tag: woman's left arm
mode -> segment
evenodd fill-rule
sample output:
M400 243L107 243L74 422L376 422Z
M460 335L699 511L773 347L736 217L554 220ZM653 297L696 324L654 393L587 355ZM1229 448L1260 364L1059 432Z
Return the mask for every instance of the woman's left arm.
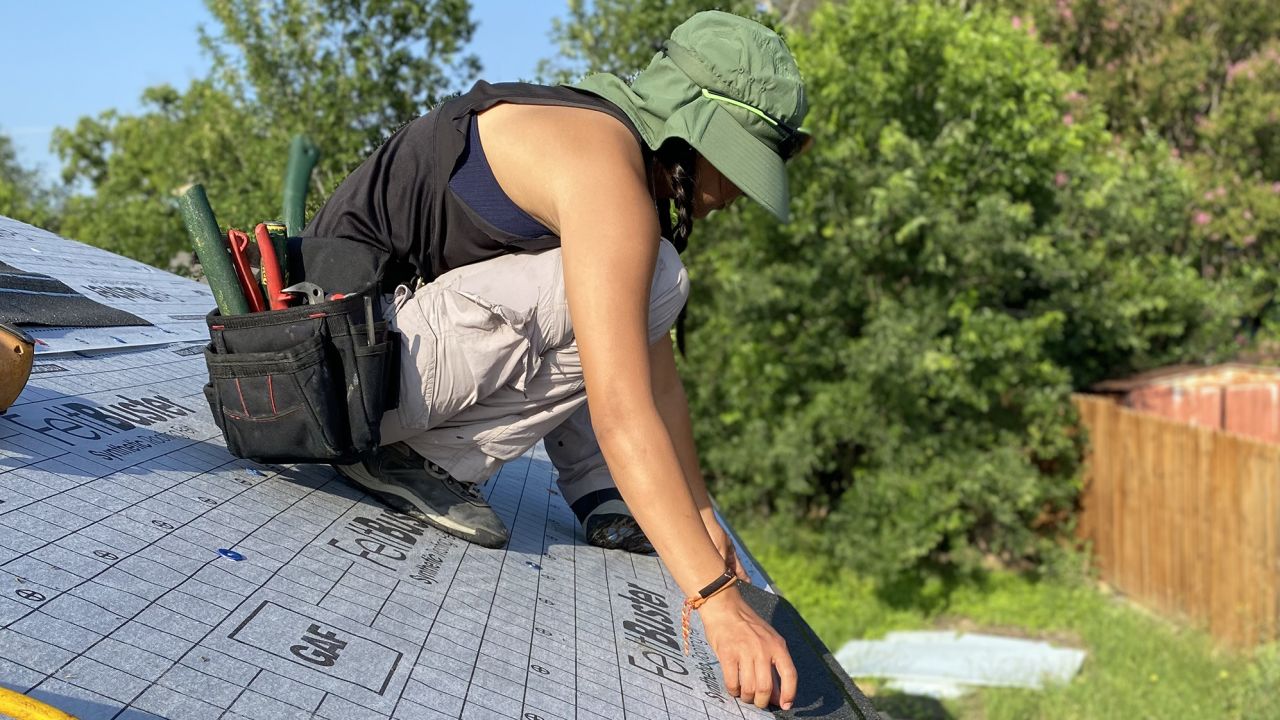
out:
M716 547L741 581L751 582L736 554L732 541L716 517L700 466L692 433L692 426L687 400L675 361L673 344L669 335L665 335L650 346L650 364L655 404L674 446L685 480L696 503L704 524Z

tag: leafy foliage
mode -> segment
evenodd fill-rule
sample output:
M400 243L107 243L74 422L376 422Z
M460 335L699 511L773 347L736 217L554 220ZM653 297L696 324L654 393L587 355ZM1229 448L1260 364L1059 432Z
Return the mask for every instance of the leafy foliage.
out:
M811 90L817 149L794 170L796 223L786 229L772 226L752 207L734 216L704 245L692 308L696 339L689 366L707 460L733 504L779 508L795 517L825 518L828 553L857 567L886 576L927 561L968 568L990 553L1008 562L1037 556L1074 503L1079 445L1069 391L1111 374L1210 351L1230 336L1229 307L1185 258L1187 182L1158 144L1127 151L1104 131L1105 118L1067 100L1079 80L1061 72L1052 53L999 15L926 3L901 4L882 0L833 6L815 14L811 32L792 41Z
M717 9L749 16L753 15L756 3L740 0L726 3L707 0L673 0L669 2L636 2L628 0L568 0L567 17L553 19L552 36L560 43L560 57L544 60L540 65L539 74L554 81L565 82L587 73L607 72L626 78L644 68L674 28L696 12Z
M1154 131L1184 151L1198 146L1203 117L1224 104L1223 93L1235 67L1256 57L1280 32L1280 5L1274 0L1225 0L1209 4L1182 0L1131 0L1123 3L1104 0L989 0L989 4L1002 6L1012 12L1012 24L1052 45L1067 68L1083 67L1089 71L1088 92L1102 107L1116 131L1131 135Z
M211 74L183 91L167 86L150 87L143 95L144 112L133 117L109 110L55 133L55 143L64 162L63 180L87 182L93 192L68 200L63 230L67 235L164 267L178 251L188 246L174 195L194 181L204 183L221 223L243 227L280 215L282 181L290 136L305 131L322 149L323 157L313 176L312 204L319 203L390 131L419 114L477 71L476 59L460 54L474 30L466 0L379 0L372 2L277 0L207 0L219 31L202 30L201 42L213 60Z
M81 117L74 129L56 129L53 141L64 161L63 178L67 183L87 182L94 192L67 198L63 234L89 243L165 268L176 253L190 247L177 207L176 194L192 182L204 182L215 210L223 223L255 217L265 219L279 213L279 203L273 202L284 165L267 156L261 142L253 142L263 134L254 117L207 81L193 83L184 94L169 86L148 87L142 98L144 113L126 116L110 109L93 118Z
M56 231L58 223L58 205L60 197L58 192L44 187L36 170L23 167L18 160L11 138L0 133L0 214L18 220Z
M467 0L376 0L355 3L344 0L206 0L222 31L218 36L201 31L201 43L213 59L213 77L239 104L250 108L275 137L286 140L296 132L308 132L328 158L318 169L317 190L325 195L395 129L426 111L455 87L455 81L472 78L480 69L476 57L459 55L475 30Z
M990 554L1011 563L1041 557L1073 509L1081 444L1068 396L1072 389L1117 372L1215 351L1231 335L1233 303L1198 273L1186 210L1192 186L1166 147L1153 138L1129 149L1105 131L1106 118L1073 98L1083 80L1059 71L1055 55L1002 15L935 4L870 0L819 9L805 34L788 33L810 88L817 148L794 164L794 224L780 229L755 208L744 206L698 227L690 252L694 284L687 377L699 443L719 498L732 510L773 511L783 526L806 524L822 532L791 531L791 539L844 564L885 577L925 565L972 568ZM589 66L618 69L648 58L632 45L581 43L577 47ZM633 21L606 4L586 29Z
M1211 3L1159 0L1117 3L1098 0L1007 0L998 2L1014 11L1013 21L1052 44L1066 67L1085 70L1089 82L1080 97L1103 105L1113 131L1132 137L1151 132L1164 138L1190 170L1195 199L1184 208L1198 242L1201 274L1235 286L1246 301L1241 310L1251 333L1263 330L1258 339L1275 346L1280 340L1280 308L1273 300L1277 288L1272 271L1280 257L1275 228L1280 215L1280 109L1280 3L1275 0L1229 0Z

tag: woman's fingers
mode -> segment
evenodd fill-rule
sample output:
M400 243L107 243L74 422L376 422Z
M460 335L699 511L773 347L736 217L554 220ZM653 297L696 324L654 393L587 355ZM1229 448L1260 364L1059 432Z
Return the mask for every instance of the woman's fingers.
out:
M749 701L763 710L769 706L770 698L774 694L773 667L772 663L766 659L764 662L759 662L754 665L755 673L755 694Z
M740 691L735 695L745 702L753 702L756 692L756 684L755 663L753 659L745 657L739 660L738 672L740 680Z
M779 639L780 647L773 657L773 663L776 669L779 680L777 696L778 705L784 709L790 709L794 701L797 687L797 672L786 646L785 641Z
M738 697L740 688L739 673L739 665L736 658L728 657L722 659L722 671L725 682L726 688L731 697Z

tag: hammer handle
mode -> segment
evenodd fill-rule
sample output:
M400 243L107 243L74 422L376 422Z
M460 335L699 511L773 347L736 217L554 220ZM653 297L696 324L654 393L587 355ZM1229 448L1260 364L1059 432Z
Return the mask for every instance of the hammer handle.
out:
M184 223L220 311L224 315L244 314L249 312L249 307L235 275L228 248L221 234L202 185L194 184L180 197L180 208Z

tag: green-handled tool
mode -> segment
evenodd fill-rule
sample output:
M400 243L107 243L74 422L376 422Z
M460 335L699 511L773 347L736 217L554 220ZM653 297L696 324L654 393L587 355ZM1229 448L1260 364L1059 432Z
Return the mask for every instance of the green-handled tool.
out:
M291 143L284 184L283 215L289 237L296 237L300 235L305 225L305 203L311 174L320 156L319 148L306 136L300 134L294 136Z
M221 234L202 185L194 184L181 195L179 201L184 223L220 311L223 315L244 314L249 312L249 307L235 274L227 246Z

